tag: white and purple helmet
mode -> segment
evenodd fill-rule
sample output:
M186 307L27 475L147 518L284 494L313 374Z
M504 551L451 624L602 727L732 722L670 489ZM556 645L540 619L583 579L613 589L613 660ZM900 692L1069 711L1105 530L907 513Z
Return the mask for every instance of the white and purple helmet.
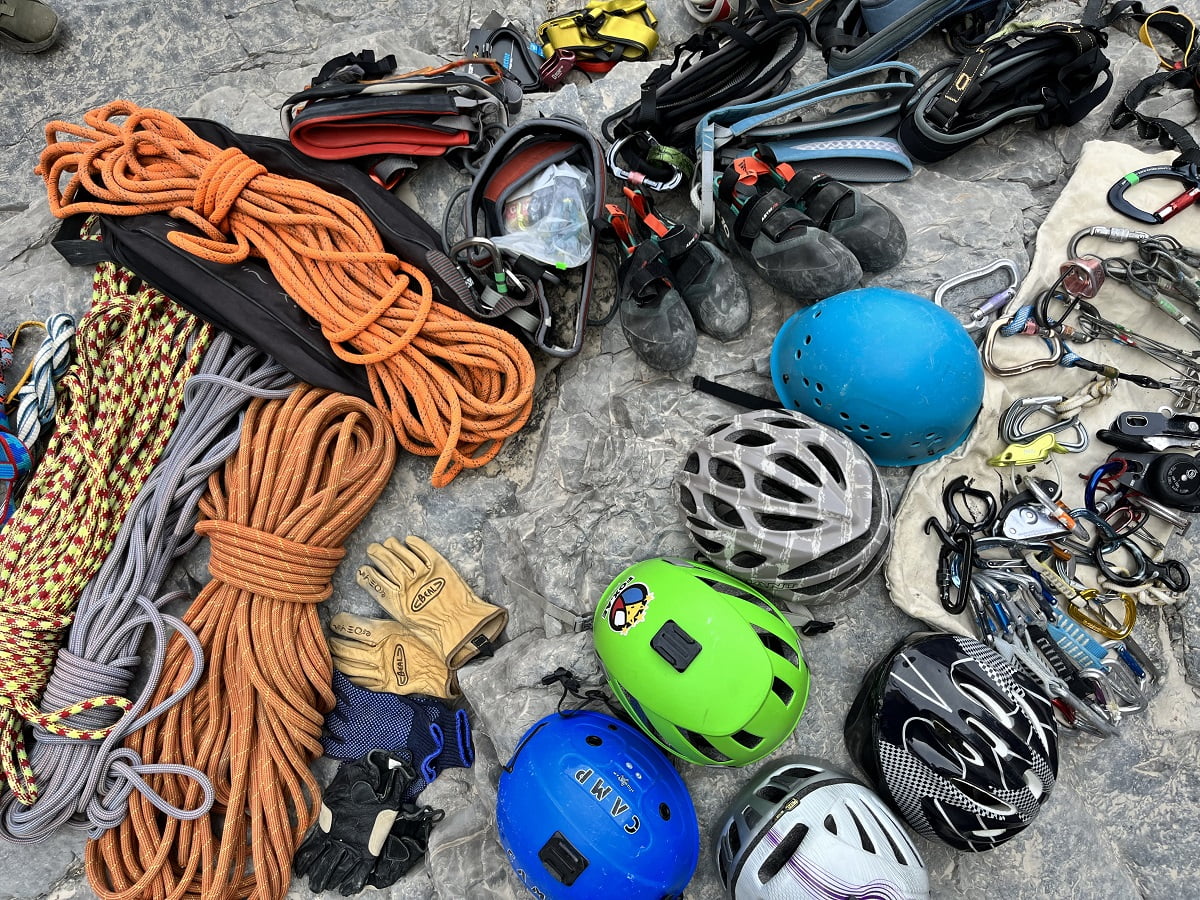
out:
M760 769L727 808L715 841L716 868L730 900L835 900L842 898L870 898L874 900L914 900L929 897L928 875L920 855L897 818L874 792L825 760L799 755L776 758Z

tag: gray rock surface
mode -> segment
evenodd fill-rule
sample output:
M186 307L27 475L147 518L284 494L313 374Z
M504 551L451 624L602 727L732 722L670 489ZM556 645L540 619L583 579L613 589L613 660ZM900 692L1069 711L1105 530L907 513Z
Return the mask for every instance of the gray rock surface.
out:
M493 813L498 772L526 728L558 703L558 689L540 686L539 678L561 664L596 686L601 680L588 634L572 634L543 612L540 597L588 617L607 582L633 560L692 551L676 513L669 483L689 445L708 423L731 412L723 403L690 390L695 373L761 393L771 392L766 359L777 327L797 308L742 267L756 308L751 330L729 345L704 337L688 370L663 375L638 363L615 322L589 332L579 357L541 372L534 418L493 463L437 492L428 485L430 461L402 456L387 491L352 539L324 617L341 610L377 614L352 575L368 543L391 535L421 534L453 561L481 594L511 610L506 642L493 658L464 668L460 679L474 718L478 760L473 770L450 770L428 788L422 799L448 811L433 835L427 863L386 893L407 900L521 896L496 840ZM6 114L0 124L0 331L63 310L82 315L89 301L90 272L69 267L48 244L57 224L47 210L43 185L31 174L50 119L78 120L86 110L120 96L179 114L209 117L241 131L279 136L278 108L327 58L365 48L395 53L406 68L452 56L490 7L391 0L123 3L106 0L54 0L65 22L58 47L35 57L0 54ZM1103 742L1066 733L1059 786L1041 818L1023 837L989 854L967 855L921 840L936 897L1195 897L1200 869L1200 713L1193 690L1200 677L1200 636L1194 605L1178 610L1143 609L1138 634L1167 674L1147 713L1128 718L1120 737ZM1037 132L1027 123L1008 127L905 182L871 188L869 194L898 212L909 233L909 253L901 265L870 282L930 295L940 280L1007 255L1024 268L1038 225L1065 182L1084 140L1111 136L1106 123L1115 99L1157 64L1152 52L1116 30L1109 46L1116 82L1108 100L1076 128ZM803 643L815 684L804 719L781 751L810 753L850 765L841 735L842 719L866 667L898 638L921 625L894 608L878 576L857 597L830 611L839 627ZM0 853L0 897L91 897L81 866L82 835L62 832L43 844ZM654 63L626 64L592 83L576 74L558 93L529 100L525 112L570 112L597 126L605 115L631 101ZM720 813L747 773L681 765L699 811L704 851L688 896L706 900L722 895L707 848ZM405 188L405 196L434 223L462 178L444 166L430 165ZM659 58L694 28L679 0L653 0L661 21ZM531 30L542 17L574 7L570 0L505 8ZM905 56L921 69L942 57L941 45L927 39ZM1083 4L1056 2L1035 7L1038 16L1076 18ZM824 68L811 47L796 74L804 83L821 79ZM185 564L192 579L208 579L202 549ZM888 469L885 479L897 499L907 472ZM1197 547L1187 539L1176 550L1194 563ZM675 198L665 208L686 215L686 200ZM307 884L295 882L290 896L308 898ZM333 774L330 761L319 762L323 778ZM1181 4L1200 18L1194 0ZM1119 138L1143 145L1130 131Z

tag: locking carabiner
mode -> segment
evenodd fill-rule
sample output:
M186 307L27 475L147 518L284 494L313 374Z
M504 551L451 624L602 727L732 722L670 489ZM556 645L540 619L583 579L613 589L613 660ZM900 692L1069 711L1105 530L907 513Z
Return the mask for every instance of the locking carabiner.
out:
M1150 224L1160 224L1170 219L1200 199L1200 171L1194 162L1178 166L1152 166L1137 170L1126 175L1111 186L1107 196L1109 205L1117 212L1137 221ZM1128 189L1144 181L1153 179L1169 179L1181 182L1187 186L1186 190L1155 211L1146 211L1134 206L1124 195Z
M672 190L680 184L684 177L684 164L687 160L681 160L673 156L669 159L665 158L671 149L663 146L646 132L625 135L613 142L606 155L606 163L609 170L619 180L626 181L637 187L643 187L662 192ZM673 171L673 176L666 180L650 180L644 173L624 168L620 163L621 151L627 143L637 140L647 144L646 161L651 164L665 167ZM660 148L657 153L654 148Z

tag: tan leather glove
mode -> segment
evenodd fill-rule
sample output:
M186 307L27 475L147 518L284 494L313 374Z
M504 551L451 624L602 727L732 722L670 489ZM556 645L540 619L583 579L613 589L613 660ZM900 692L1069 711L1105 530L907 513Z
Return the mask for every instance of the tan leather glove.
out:
M371 543L366 553L376 566L360 566L357 575L358 583L375 595L382 606L398 621L408 623L422 633L431 632L436 636L431 646L439 648L449 668L457 669L475 657L498 638L507 623L507 610L481 600L465 583L451 564L427 543L419 538L408 535L404 543L389 537L383 544Z
M357 685L370 690L401 694L425 694L448 700L458 698L459 691L456 677L447 667L435 645L428 643L435 636L414 630L400 622L374 619L343 613L333 616L330 627L334 635L328 642L335 667Z

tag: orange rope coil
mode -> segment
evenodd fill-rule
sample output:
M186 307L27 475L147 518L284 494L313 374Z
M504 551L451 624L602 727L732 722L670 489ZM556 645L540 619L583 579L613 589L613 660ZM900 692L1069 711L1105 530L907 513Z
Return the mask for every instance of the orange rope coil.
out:
M431 483L444 487L464 468L478 468L495 457L505 439L523 426L531 413L535 373L528 351L514 336L435 302L426 275L385 250L373 223L357 205L303 181L275 175L234 147L223 150L201 139L171 114L118 100L84 114L84 125L52 120L46 127L47 143L35 172L45 180L51 211L61 219L83 211L119 215L164 211L195 226L201 235L173 231L168 238L179 248L207 260L236 264L252 253L263 258L285 291L319 323L339 358L366 366L374 401L388 415L400 444L411 453L438 457ZM97 200L74 200L81 188Z
M320 787L308 766L323 753L320 738L324 715L333 707L332 664L315 605L332 593L331 577L344 553L342 544L373 505L390 477L397 449L383 414L361 400L303 385L284 400L254 400L245 417L239 449L209 481L196 531L210 535L212 580L201 590L184 619L203 645L207 668L195 689L167 713L131 735L125 745L138 752L145 763L186 763L203 771L213 782L217 798L209 814L190 822L164 816L139 792L131 797L125 822L86 845L86 870L91 887L104 900L144 898L254 898L281 900L288 891L292 855L319 810ZM173 637L153 704L175 692L188 676L193 656L184 641ZM164 773L149 778L167 801L194 808L201 789L194 780Z

